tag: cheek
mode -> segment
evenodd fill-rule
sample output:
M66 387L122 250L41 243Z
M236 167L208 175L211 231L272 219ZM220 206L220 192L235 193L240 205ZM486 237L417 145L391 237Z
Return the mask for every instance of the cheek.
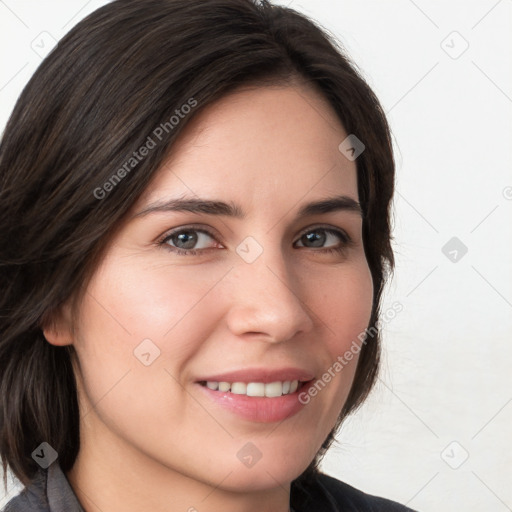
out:
M85 415L94 404L95 411L111 429L135 443L145 443L139 432L144 432L152 439L161 437L161 425L173 425L177 432L190 435L190 428L184 428L187 418L182 412L187 409L187 397L182 391L182 382L187 376L182 370L198 351L209 333L211 312L203 305L210 300L208 293L223 275L199 273L191 267L184 269L142 266L132 258L117 258L115 265L106 260L91 281L80 309L80 319L75 347L78 356ZM148 424L147 417L151 417L156 420ZM144 364L143 359L150 360L149 366ZM180 437L176 433L172 439Z
M192 266L179 269L172 266L145 266L135 257L113 258L105 260L91 281L80 309L79 336L75 343L82 374L90 401L94 403L115 386L119 407L124 401L124 395L120 391L124 385L117 384L120 380L132 382L132 386L150 393L155 398L162 395L161 389L167 389L167 397L172 396L174 386L177 392L180 384L171 377L182 378L182 369L201 347L211 328L212 308L206 308L205 304L211 299L209 293L220 280L225 272L198 273ZM127 392L125 396L132 397L135 406L136 396ZM142 363L144 359L151 363L147 366Z
M325 435L332 428L348 396L355 374L364 336L370 320L373 300L373 284L370 271L365 260L361 263L345 268L325 282L322 293L317 286L316 291L311 293L311 309L317 313L325 329L323 360L323 372L303 396L303 400L313 404L316 400L319 422L325 426Z
M81 312L82 316L81 327L91 345L107 344L113 350L129 356L142 340L149 338L155 343L163 354L185 348L194 349L195 331L202 325L208 312L201 306L201 302L222 277L222 272L198 272L192 266L179 269L172 266L144 266L135 258L118 258L115 265L105 262L90 284ZM178 331L180 340L188 332L190 336L188 342L181 347L171 343Z
M371 316L373 300L373 283L369 267L365 260L341 270L336 276L331 275L329 280L325 280L324 290L322 294L318 291L311 294L315 302L314 306L325 326L328 333L328 350L333 360L351 346L353 341L358 339L368 326Z

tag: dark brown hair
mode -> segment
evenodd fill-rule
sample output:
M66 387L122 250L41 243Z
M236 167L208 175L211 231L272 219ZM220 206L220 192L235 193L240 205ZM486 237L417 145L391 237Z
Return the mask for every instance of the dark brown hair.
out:
M73 365L74 346L56 347L46 341L41 329L64 302L73 298L75 306L121 220L153 178L180 132L199 111L240 86L288 84L300 80L314 87L330 103L348 134L355 134L367 147L357 159L359 201L363 211L363 242L374 285L373 309L369 326L374 334L361 349L355 379L337 423L314 460L296 482L304 483L319 471L317 466L343 419L363 402L375 383L379 362L380 347L377 327L381 294L387 276L394 266L390 229L390 204L394 187L394 164L389 127L379 101L336 41L315 23L291 9L253 0L118 0L101 7L75 26L43 61L21 94L6 127L0 147L0 453L5 474L7 467L26 486L39 468L30 455L43 440L56 449L63 472L71 469L79 450L79 413ZM113 186L107 186L136 150L142 147L157 127L166 126L155 147ZM171 128L169 119L192 100L197 104ZM100 188L107 197L98 198Z

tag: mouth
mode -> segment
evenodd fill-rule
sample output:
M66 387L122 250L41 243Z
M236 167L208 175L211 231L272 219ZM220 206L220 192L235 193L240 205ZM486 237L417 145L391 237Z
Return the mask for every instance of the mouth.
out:
M222 381L202 380L195 383L204 398L215 407L226 412L231 419L248 421L252 423L272 423L284 421L301 412L308 402L300 401L300 394L314 379L302 380L296 379L292 381L254 382L242 382L238 381L232 382Z
M303 388L313 381L313 379L307 380L291 380L268 382L248 382L204 381L198 381L198 384L212 391L217 391L223 393L228 393L232 395L243 395L248 397L273 398L280 397L286 395L298 394Z

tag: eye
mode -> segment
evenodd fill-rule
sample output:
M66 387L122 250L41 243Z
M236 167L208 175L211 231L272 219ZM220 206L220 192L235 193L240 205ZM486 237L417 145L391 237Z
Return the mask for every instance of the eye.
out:
M214 235L205 229L200 229L192 227L181 228L167 234L159 243L159 245L165 245L167 249L168 249L179 254L186 255L190 254L195 255L198 250L206 250L212 247L196 247L196 244L203 245L208 244L207 239L210 238L215 239Z
M302 234L298 241L302 243L304 248L304 244L314 244L312 245L307 245L306 248L311 248L320 247L324 249L319 252L342 252L349 246L352 244L352 240L346 232L337 229L321 227L310 229ZM339 243L333 247L323 247L325 243L333 240Z

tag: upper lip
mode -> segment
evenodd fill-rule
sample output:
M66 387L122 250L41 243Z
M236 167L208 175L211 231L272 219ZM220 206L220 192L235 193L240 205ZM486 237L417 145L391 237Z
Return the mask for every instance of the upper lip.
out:
M314 379L314 374L307 370L296 367L286 367L273 369L265 368L256 368L248 368L210 375L197 379L198 382L206 381L225 382L233 383L234 382L242 382L247 383L252 382L269 383L279 381L291 381L296 380L305 382Z

